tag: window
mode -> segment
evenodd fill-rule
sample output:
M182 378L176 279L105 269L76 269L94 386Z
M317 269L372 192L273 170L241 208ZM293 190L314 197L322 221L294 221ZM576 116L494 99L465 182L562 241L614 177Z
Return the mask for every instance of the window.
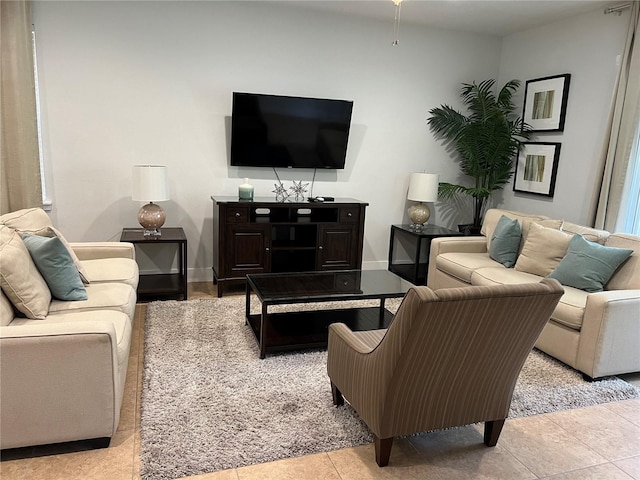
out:
M38 69L36 42L36 34L34 25L32 25L32 43L34 67L35 90L36 104L36 113L38 142L38 151L41 177L42 197L42 203L45 210L51 210L51 202L47 194L46 183L46 174L44 162L43 147L42 136L40 98L39 91Z
M619 230L636 235L640 235L640 122L636 132L634 144L631 150L631 154L629 162L622 200L621 214L619 224Z

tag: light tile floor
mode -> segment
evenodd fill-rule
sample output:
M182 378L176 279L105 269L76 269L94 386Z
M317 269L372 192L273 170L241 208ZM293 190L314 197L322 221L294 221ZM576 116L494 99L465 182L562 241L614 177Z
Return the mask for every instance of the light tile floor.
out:
M550 414L507 420L497 446L489 449L482 442L482 426L477 425L395 440L389 466L381 469L375 464L373 446L368 445L191 477L192 480L290 480L445 479L503 479L507 480L549 478L557 480L612 479L640 479L640 400L629 400ZM81 441L70 445L19 449L3 452L0 473L1 480L139 480L140 420L140 401L142 377L143 330L146 305L137 305L124 402L118 431L107 449L88 450ZM190 299L215 297L215 287L207 283L190 284ZM632 375L627 379L640 387L640 375Z

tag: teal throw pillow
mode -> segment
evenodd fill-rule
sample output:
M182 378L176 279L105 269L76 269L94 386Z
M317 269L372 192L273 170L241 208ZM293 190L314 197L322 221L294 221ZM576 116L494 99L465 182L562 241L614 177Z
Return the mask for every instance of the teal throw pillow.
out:
M87 300L87 293L76 267L66 247L58 237L44 237L23 232L22 239L37 268L49 287L52 296L60 300L74 301L81 300Z
M511 219L504 215L502 215L498 222L491 238L489 255L492 259L504 265L505 267L510 268L515 265L518 255L521 237L521 228L517 220Z
M565 256L551 273L546 277L556 279L562 284L590 292L597 292L601 291L621 264L632 254L634 250L628 249L602 246L600 244L588 241L581 234L576 234L570 242Z

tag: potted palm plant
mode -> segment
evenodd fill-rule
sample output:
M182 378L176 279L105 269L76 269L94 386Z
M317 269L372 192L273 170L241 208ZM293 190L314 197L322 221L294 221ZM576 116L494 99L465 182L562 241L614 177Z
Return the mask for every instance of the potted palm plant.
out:
M429 110L428 125L437 138L443 139L447 145L452 147L456 153L455 160L459 161L462 173L471 178L470 185L464 185L440 182L438 196L442 199L449 199L461 195L471 197L473 204L473 223L465 229L461 228L464 233L479 232L488 200L494 192L503 188L513 175L515 161L524 141L532 137L531 128L522 121L515 113L515 106L511 98L521 84L518 80L510 80L496 95L494 91L495 80L491 79L479 83L463 84L461 91L461 98L469 113L466 115L447 105Z

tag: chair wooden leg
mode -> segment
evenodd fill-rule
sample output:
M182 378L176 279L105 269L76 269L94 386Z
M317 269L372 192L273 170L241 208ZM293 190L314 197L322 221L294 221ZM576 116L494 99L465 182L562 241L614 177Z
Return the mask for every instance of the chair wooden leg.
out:
M344 405L344 399L341 392L340 391L332 381L331 384L332 394L333 400L333 404L336 406L340 406Z
M389 438L381 439L375 435L375 452L376 462L380 468L388 465L391 450L394 438L393 437Z
M496 445L502 429L505 423L505 419L501 419L499 420L489 421L485 422L484 439L485 445L490 446L494 446Z

